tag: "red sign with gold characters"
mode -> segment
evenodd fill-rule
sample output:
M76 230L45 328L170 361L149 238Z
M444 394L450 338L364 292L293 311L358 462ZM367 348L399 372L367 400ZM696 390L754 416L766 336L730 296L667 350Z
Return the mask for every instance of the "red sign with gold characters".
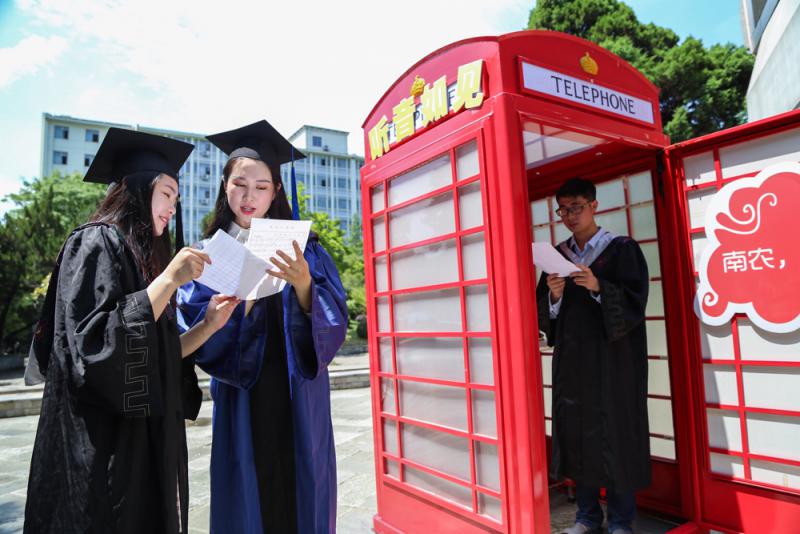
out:
M757 326L768 331L780 333L792 332L800 328L800 245L796 234L800 219L800 164L793 162L773 164L754 177L736 180L722 187L710 202L706 217L706 232L709 242L704 252L699 269L700 283L695 304L695 311L702 321L711 325L722 325L730 321L735 313L744 313Z

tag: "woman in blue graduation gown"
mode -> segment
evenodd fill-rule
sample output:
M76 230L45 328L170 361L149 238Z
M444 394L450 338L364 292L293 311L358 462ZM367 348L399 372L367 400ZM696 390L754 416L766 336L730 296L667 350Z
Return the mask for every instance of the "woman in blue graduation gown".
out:
M280 294L240 304L226 325L195 353L196 363L212 376L211 391L214 403L211 467L211 531L246 533L335 533L336 503L336 473L327 366L344 340L347 324L346 297L336 267L313 233L304 251L295 244L294 254L271 259L274 275L288 282ZM244 244L247 239L252 217L293 218L280 175L280 164L303 156L264 120L239 129L210 136L209 140L229 155L207 238L222 229ZM194 281L180 288L178 295L180 326L186 330L203 319L212 290Z

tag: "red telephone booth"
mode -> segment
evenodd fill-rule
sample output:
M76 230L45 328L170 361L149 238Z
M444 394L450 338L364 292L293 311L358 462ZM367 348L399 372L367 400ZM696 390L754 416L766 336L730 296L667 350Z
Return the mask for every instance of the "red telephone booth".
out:
M531 241L560 242L569 235L554 213L553 193L565 179L578 174L598 182L599 224L615 233L630 235L641 244L652 276L647 314L650 420L653 485L638 496L639 505L691 521L684 530L712 528L727 532L775 532L778 525L800 524L800 453L790 441L772 449L751 437L764 429L790 440L800 432L791 384L800 385L800 333L765 336L735 314L729 325L706 329L692 310L696 271L692 251L703 247L702 209L723 184L758 172L769 158L799 158L800 113L670 147L661 127L657 89L625 61L589 42L556 32L530 31L458 42L434 52L406 71L378 102L364 123L367 164L362 168L362 198L378 509L374 524L377 532L549 532L547 459L550 407L550 351L539 343L534 292L538 275L532 261ZM771 405L744 403L744 395L770 397L762 388L777 379L787 396ZM770 509L771 519L757 523L750 515Z

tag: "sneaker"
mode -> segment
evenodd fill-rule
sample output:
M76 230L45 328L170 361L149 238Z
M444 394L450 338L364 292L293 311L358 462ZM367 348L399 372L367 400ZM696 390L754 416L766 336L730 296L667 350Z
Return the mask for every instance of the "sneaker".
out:
M576 522L573 526L562 530L560 534L595 534L601 531L598 529L593 529L582 523Z

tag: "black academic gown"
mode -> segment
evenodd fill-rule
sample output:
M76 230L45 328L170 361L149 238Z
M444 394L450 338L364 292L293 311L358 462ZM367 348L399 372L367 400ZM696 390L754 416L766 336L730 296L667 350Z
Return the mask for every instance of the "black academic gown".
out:
M182 361L179 335L173 310L169 307L156 322L146 291L146 285L121 234L113 226L97 225L76 230L66 241L54 299L53 348L42 374L46 377L41 413L33 452L23 530L28 533L100 532L105 533L174 533L187 531L188 509L187 453L184 418L196 418L202 397L191 362Z
M593 299L588 290L568 279L557 319L550 320L546 275L542 276L537 288L539 328L547 335L548 343L554 347L553 371L551 476L556 479L567 477L588 486L613 488L617 492L631 491L649 486L650 480L650 462L647 405L647 375L648 371L645 314L649 283L646 261L637 243L629 237L616 237L589 267L600 282L601 304Z

